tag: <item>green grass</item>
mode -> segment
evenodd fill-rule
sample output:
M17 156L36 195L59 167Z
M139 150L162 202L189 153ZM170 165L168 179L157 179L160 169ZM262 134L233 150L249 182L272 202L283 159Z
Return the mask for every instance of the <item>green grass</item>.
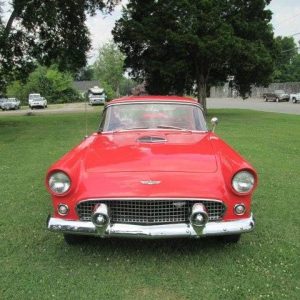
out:
M253 200L253 208L257 221L257 226L254 232L244 235L238 245L225 245L213 239L205 240L165 240L161 241L94 239L82 246L69 246L65 244L61 235L49 232L45 228L46 217L51 210L51 200L44 187L44 176L48 166L71 148L81 141L85 133L84 114L29 116L4 116L0 118L0 299L180 299L299 299L300 291L299 241L300 219L299 215L300 143L300 120L298 116L238 110L214 110L209 115L217 115L221 121L216 132L249 160L258 170L260 181ZM88 126L90 132L98 126L99 115L90 112Z

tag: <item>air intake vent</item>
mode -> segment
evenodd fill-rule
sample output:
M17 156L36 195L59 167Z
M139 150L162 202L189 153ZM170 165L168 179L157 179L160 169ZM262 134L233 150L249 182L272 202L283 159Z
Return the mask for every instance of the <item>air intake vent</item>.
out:
M160 200L152 199L148 200L142 199L128 200L124 199L102 200L83 201L77 205L77 212L81 221L91 221L92 215L96 205L104 203L109 207L111 223L116 223L139 224L146 225L151 224L188 223L192 208L195 203L202 203L205 207L208 213L209 218L209 222L221 221L225 212L226 208L223 202L212 200L205 200L197 199L199 200L170 199Z
M168 141L163 137L151 136L143 136L139 138L138 139L137 141L141 143L164 143Z

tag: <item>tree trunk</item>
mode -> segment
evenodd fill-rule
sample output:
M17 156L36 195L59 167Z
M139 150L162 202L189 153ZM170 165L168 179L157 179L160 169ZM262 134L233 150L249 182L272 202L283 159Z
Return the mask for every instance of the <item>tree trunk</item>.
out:
M198 102L202 105L205 115L207 115L206 97L206 92L207 84L204 76L202 75L204 74L200 74L198 77L197 82L197 94Z
M12 28L13 23L16 17L17 17L17 13L14 9L13 12L12 12L8 21L4 30L4 36L6 39L9 35Z

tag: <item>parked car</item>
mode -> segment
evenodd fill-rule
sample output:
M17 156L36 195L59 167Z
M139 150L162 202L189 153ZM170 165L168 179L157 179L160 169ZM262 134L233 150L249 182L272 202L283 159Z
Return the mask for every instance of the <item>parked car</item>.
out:
M100 88L97 86L94 87L90 89L89 89L87 94L88 100L89 105L93 106L94 105L105 104L106 96L104 90L105 89Z
M36 108L47 108L47 100L39 94L37 93L32 93L34 94L29 94L28 100L29 106L31 109Z
M169 96L145 96L143 97L127 97L111 101L105 107L99 129L49 168L45 182L52 199L54 211L53 216L49 216L46 227L50 230L63 233L66 242L71 244L84 241L85 236L110 237L158 238L196 238L210 236L220 236L228 242L237 242L242 233L250 232L254 227L254 221L251 211L251 198L257 184L257 173L250 164L213 132L208 130L201 106L194 99ZM212 122L215 126L217 119L213 117Z
M263 97L267 103L269 101L277 102L286 101L288 102L290 99L290 95L285 93L283 90L275 90L275 92L273 93L265 93L264 92Z
M290 96L290 100L295 104L298 102L300 102L300 93L296 93L298 94L291 94Z
M9 99L2 98L0 102L1 108L3 111L6 110L15 110L20 109L20 101L18 99L14 98L7 98Z
M0 98L0 109L2 109L2 103L7 101L7 98Z

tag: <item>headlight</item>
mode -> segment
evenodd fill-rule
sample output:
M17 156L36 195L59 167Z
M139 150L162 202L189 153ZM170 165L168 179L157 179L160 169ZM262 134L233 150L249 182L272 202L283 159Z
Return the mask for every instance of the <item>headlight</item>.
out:
M232 185L235 191L239 193L246 193L250 192L253 188L254 187L255 179L253 175L250 172L246 171L242 171L240 172L239 172L234 176L232 181Z
M51 175L48 182L51 190L52 191L57 194L63 194L67 192L70 188L71 187L71 183L70 179L65 173L61 172L56 172Z

